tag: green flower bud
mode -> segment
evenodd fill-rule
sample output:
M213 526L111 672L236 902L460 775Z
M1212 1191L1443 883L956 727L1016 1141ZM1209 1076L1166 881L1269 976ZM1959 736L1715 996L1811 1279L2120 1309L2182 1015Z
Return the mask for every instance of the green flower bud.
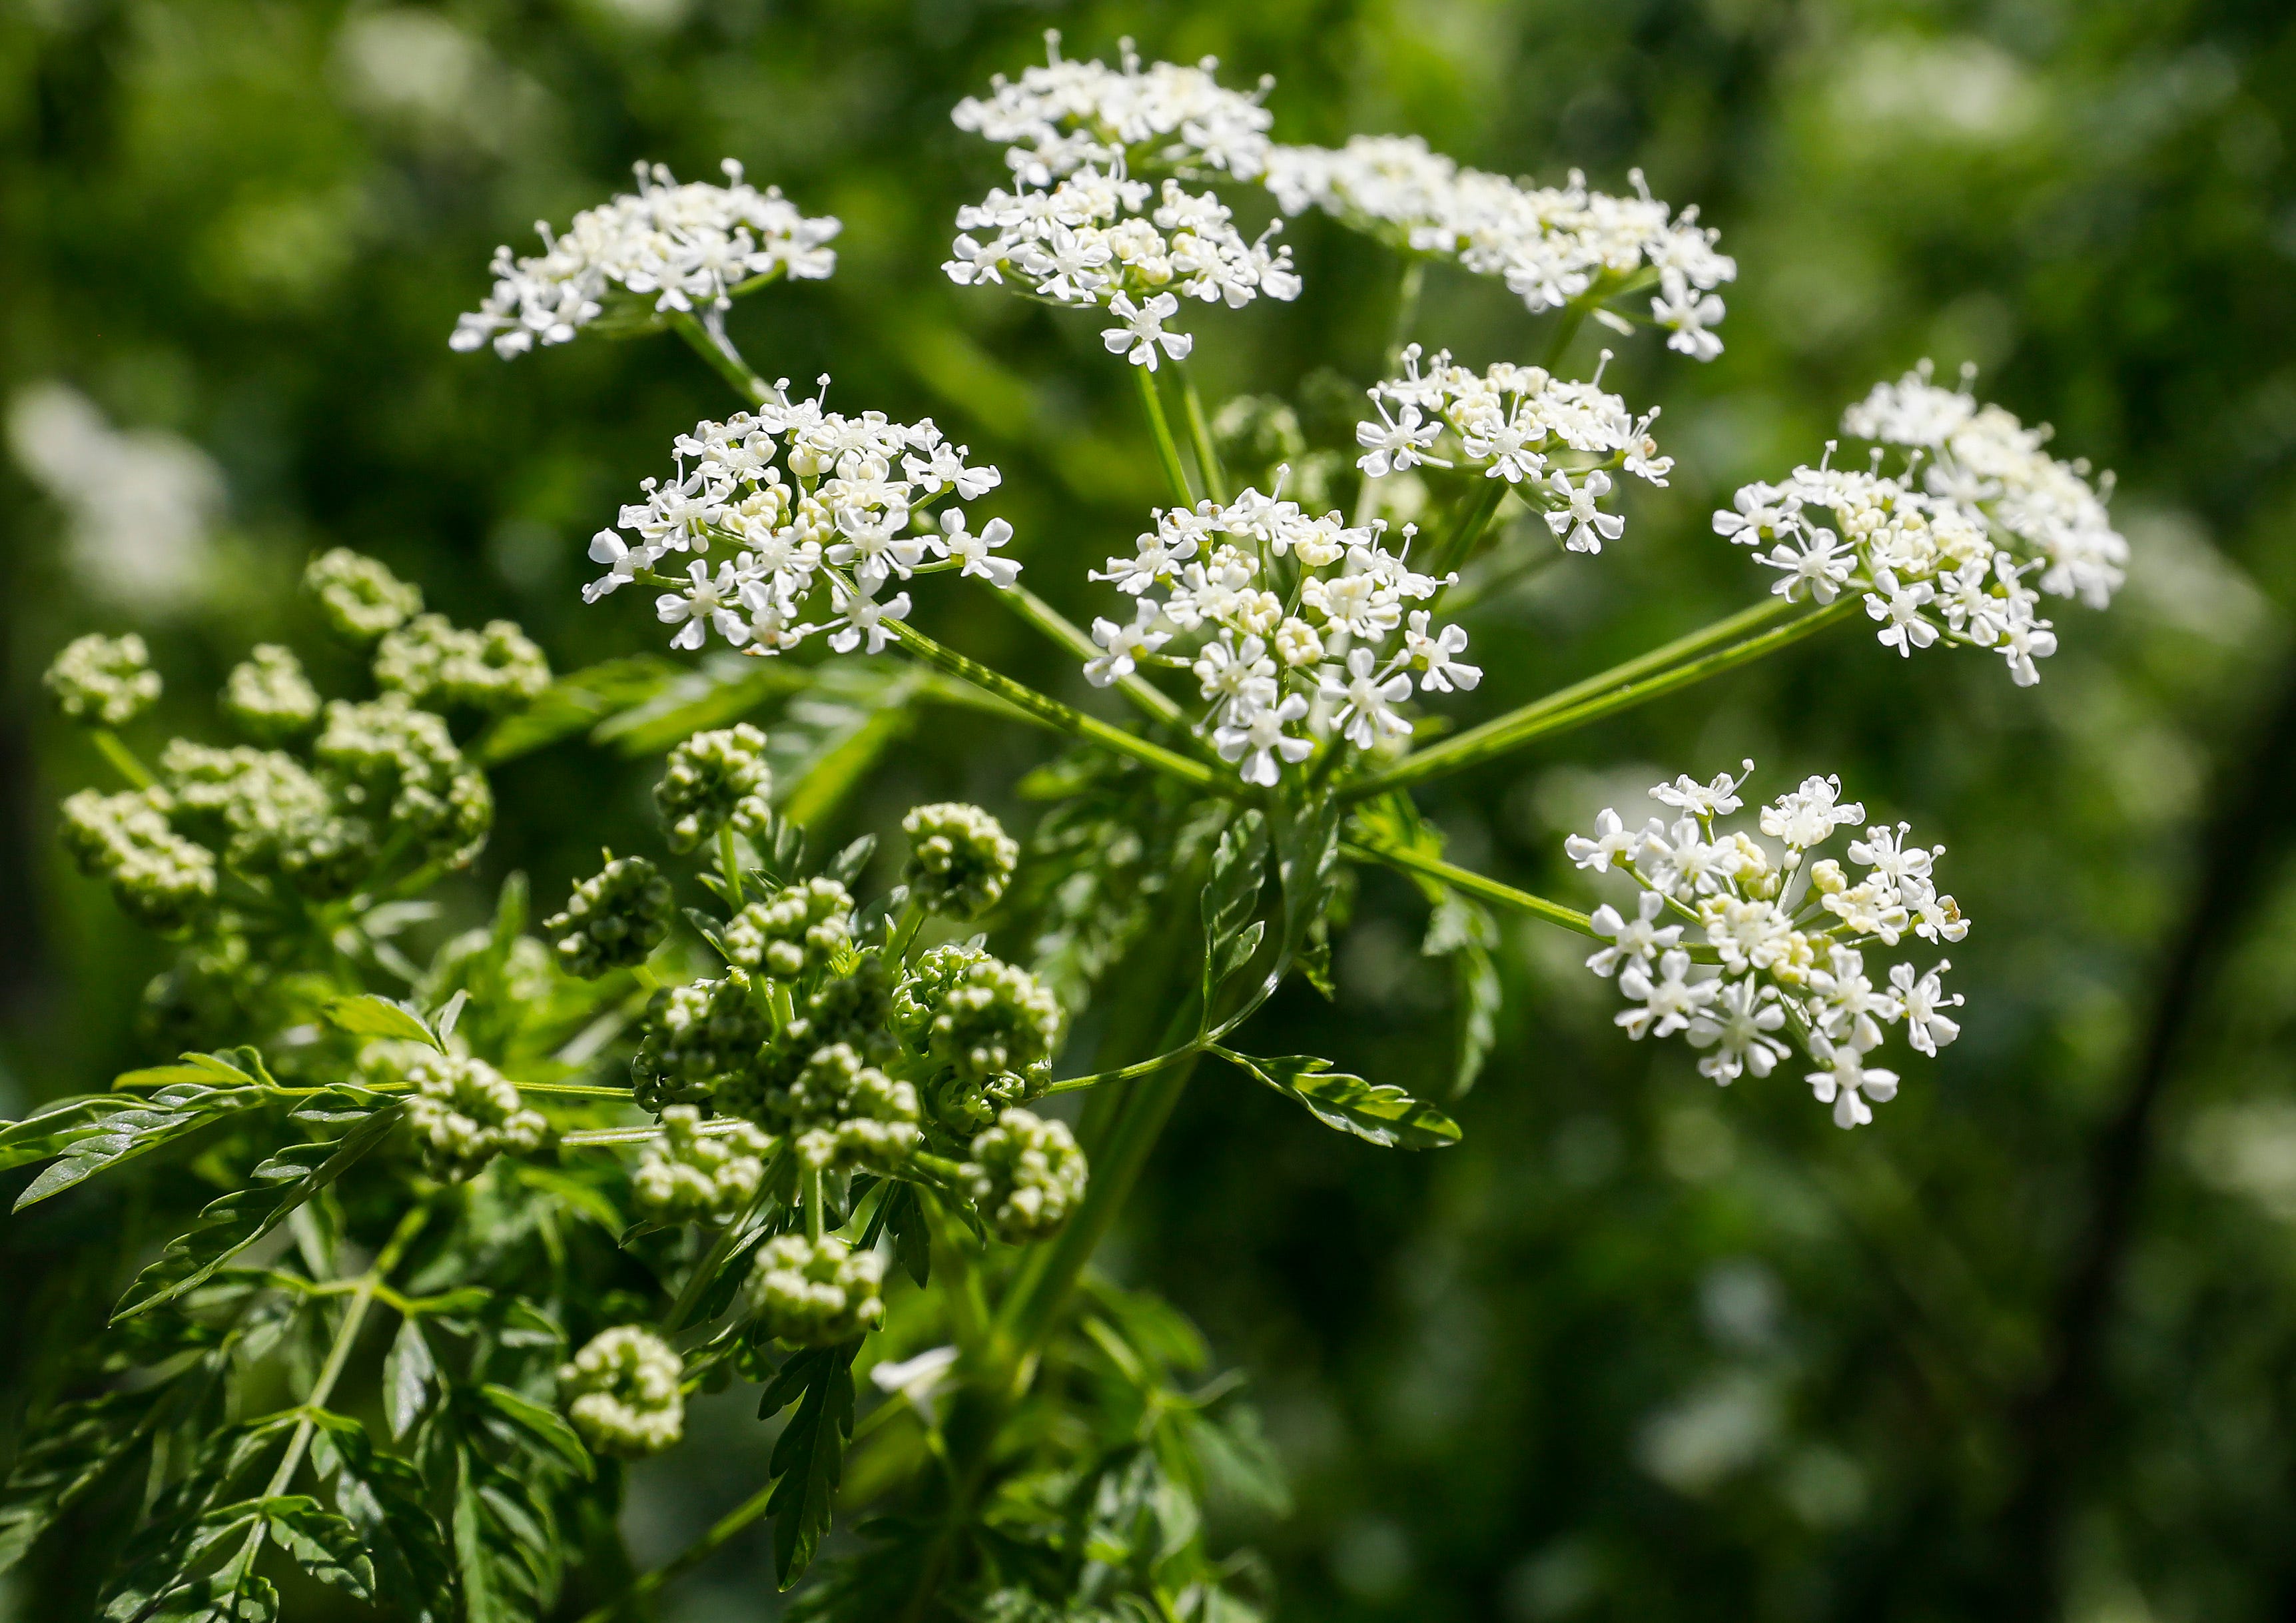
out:
M61 807L60 836L83 873L109 878L116 902L131 918L155 930L171 932L189 927L206 912L217 892L217 864L212 852L175 833L167 817L168 796L156 789L105 795L86 789L69 797Z
M816 1049L783 1084L765 1065L724 1080L714 1095L718 1103L791 1135L800 1159L810 1169L861 1168L889 1174L906 1163L921 1141L919 1101L914 1086L865 1063L850 1045L840 1042Z
M233 668L220 698L224 710L245 734L264 744L277 744L308 732L320 713L321 699L292 651L281 645L264 644L254 647L249 658Z
M226 865L243 873L262 873L278 865L283 849L303 826L329 820L333 811L325 788L295 760L283 753L245 746L212 747L179 738L170 741L160 756L160 770L171 795L175 824L222 847Z
M685 853L710 839L743 812L745 802L763 803L770 791L771 775L764 755L767 737L754 726L744 723L731 729L694 733L671 751L664 774L653 794L667 828L667 843L673 853Z
M671 887L650 861L641 857L614 859L609 853L603 871L576 886L563 911L545 921L545 927L562 933L558 944L561 967L577 976L593 980L616 968L635 967L644 961L668 935L675 910Z
M1019 847L994 818L978 807L955 802L915 807L904 818L903 828L913 842L913 853L903 873L913 900L932 912L960 919L973 919L993 907L1001 897L1018 863Z
M649 1143L632 1181L633 1198L640 1212L657 1223L676 1223L703 1219L727 1220L745 1207L756 1194L772 1141L749 1122L738 1120L716 1125L718 1130L704 1136L700 1111L692 1105L672 1104L660 1110L661 1137Z
M61 651L45 674L43 681L59 712L69 720L86 726L116 728L128 724L160 697L163 685L160 674L149 668L148 648L140 636L131 633L115 639L92 633L77 638Z
M985 1126L999 1107L1021 1101L1048 1080L1051 1058L1060 1034L1061 1013L1056 999L1036 977L973 948L948 944L926 952L895 993L892 1011L896 1026L908 1049L930 1060L944 1080L932 1092L936 1115L959 1129Z
M770 1022L754 999L747 974L735 968L725 980L698 982L659 992L650 1007L645 1034L632 1068L643 1104L698 1097L701 1087L715 1076L749 1069L771 1033Z
M1040 1118L1025 1109L1007 1108L1000 1113L995 1125L972 1141L972 1158L962 1169L979 1209L1003 1239L1017 1244L1044 1239L1057 1231L1083 1198L1089 1176L1086 1159L1065 1123Z
M552 676L545 657L512 622L496 620L478 633L455 628L443 614L425 614L383 637L372 669L378 686L426 709L442 712L462 706L495 712L529 703L548 686Z
M484 774L465 763L441 717L412 707L395 696L370 703L330 702L312 753L341 806L416 836L429 853L458 866L473 856L491 825L494 803Z
M424 1146L426 1160L436 1173L455 1182L466 1181L499 1153L531 1153L540 1148L547 1133L547 1120L538 1112L525 1107L515 1085L483 1060L426 1050L406 1066L404 1074L414 1089L406 1100L406 1120Z
M782 888L769 898L746 905L727 925L722 936L730 960L746 968L782 981L828 968L850 949L850 924L855 904L843 885L819 877Z
M300 822L287 831L278 849L279 868L300 893L317 901L335 900L353 894L373 869L381 852L373 825L366 819L330 816Z
M882 1324L884 1311L881 1293L885 1262L877 1250L853 1251L833 1237L813 1242L801 1234L783 1234L770 1240L758 1251L749 1284L750 1304L770 1334L795 1346L829 1347L849 1339Z
M639 1325L623 1325L603 1331L558 1372L560 1396L570 1422L592 1450L609 1454L637 1457L663 1452L682 1439L684 1363L677 1354L657 1336Z
M420 612L423 602L419 587L400 581L381 562L339 547L310 561L303 578L303 589L316 597L322 614L332 630L351 642L365 645L392 630Z

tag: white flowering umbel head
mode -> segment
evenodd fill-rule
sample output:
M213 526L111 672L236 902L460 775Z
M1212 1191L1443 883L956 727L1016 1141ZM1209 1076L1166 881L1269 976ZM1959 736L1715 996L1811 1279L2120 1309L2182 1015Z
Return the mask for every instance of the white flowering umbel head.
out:
M529 1154L540 1148L548 1132L548 1122L538 1111L524 1107L516 1086L482 1059L424 1051L408 1062L405 1075L412 1088L405 1104L406 1122L422 1146L432 1170L456 1182L472 1177L501 1153Z
M771 787L771 772L765 757L767 736L749 723L729 729L696 732L674 748L653 795L666 828L667 844L674 853L687 853L739 820L753 820L761 815Z
M1104 652L1084 665L1087 680L1106 687L1148 663L1186 668L1196 679L1204 707L1198 728L1249 784L1271 787L1334 737L1362 751L1402 739L1413 729L1402 708L1418 685L1440 693L1476 686L1481 671L1457 658L1467 644L1463 628L1433 623L1430 611L1410 606L1432 597L1449 581L1418 573L1406 561L1413 530L1392 549L1383 522L1351 527L1337 511L1310 518L1298 504L1247 489L1230 502L1157 511L1155 531L1138 536L1133 557L1111 557L1094 576L1134 598L1128 621L1096 620L1091 635Z
M304 590L313 597L330 628L348 640L359 645L370 644L406 622L422 611L422 598L420 588L399 580L381 562L340 547L315 557L306 568L302 582Z
M1833 468L1831 451L1816 468L1799 467L1780 483L1753 483L1737 491L1732 509L1714 514L1713 528L1781 575L1772 590L1790 599L1831 603L1842 593L1858 594L1882 644L1904 656L1944 640L2000 654L2021 687L2038 681L2037 661L2054 653L2058 636L2039 612L2044 593L2104 608L2123 581L2128 544L2110 524L2110 475L2092 486L2086 462L2060 463L2046 454L2047 428L2028 429L2005 409L1932 384L1927 363L1893 384L1880 384L1843 415L1843 432L1906 453L1897 473L1884 475L1881 449L1866 471Z
M119 728L128 724L157 701L162 691L162 678L150 667L147 647L140 635L129 633L116 639L94 633L76 638L59 653L43 677L43 683L60 713L70 721L89 727Z
M824 410L820 399L788 401L784 379L777 400L721 423L706 421L676 441L676 476L644 482L644 501L621 508L619 529L599 531L588 554L608 572L584 589L591 603L642 576L673 571L672 556L684 560L685 581L656 597L657 617L677 629L671 646L698 650L711 634L751 655L779 655L824 631L833 650L881 652L911 607L906 590L885 596L889 583L952 569L1009 589L1019 566L993 555L1013 534L1001 518L975 533L957 502L976 500L1002 482L997 468L968 463L969 448L950 444L931 420L899 424L873 411L854 418Z
M611 328L650 325L670 313L721 311L734 297L780 277L825 279L835 268L835 253L826 246L841 227L833 217L806 218L775 186L760 191L745 181L742 166L729 158L722 164L726 184L677 183L663 165L636 165L637 190L578 215L562 235L537 221L545 252L517 259L507 246L497 249L492 268L496 284L479 310L460 317L450 343L463 352L489 343L505 360L540 344L565 343L594 322Z
M973 1138L971 1158L961 1169L981 1215L1004 1240L1018 1244L1044 1239L1059 1231L1085 1194L1089 1174L1086 1158L1065 1123L1040 1118L1026 1109L1008 1108L999 1114L994 1125Z
M964 921L979 918L999 902L1018 864L1020 847L995 819L980 807L955 802L917 806L906 815L901 828L912 841L912 854L902 876L914 901L931 912Z
M558 1372L560 1397L570 1420L586 1445L596 1452L625 1457L640 1457L665 1451L681 1440L683 1421L682 1362L678 1355L657 1336L639 1325L623 1325L603 1331Z
M712 1124L712 1132L703 1134L701 1113L693 1105L672 1104L660 1111L661 1137L649 1142L632 1178L632 1197L638 1210L651 1221L668 1224L704 1220L726 1221L746 1207L758 1190L771 1141L751 1124L737 1119Z
M812 1241L800 1234L783 1234L767 1241L758 1252L749 1286L750 1303L768 1334L796 1346L833 1346L874 1329L882 1322L884 1311L881 1290L884 1272L884 1256L875 1250L854 1251L832 1236Z
M1864 806L1841 801L1838 779L1813 777L1759 811L1760 838L1718 825L1742 806L1739 791L1753 763L1738 778L1725 773L1702 786L1686 776L1651 791L1672 813L1630 830L1615 811L1603 810L1591 836L1570 836L1565 852L1582 870L1624 873L1643 888L1628 913L1604 903L1593 917L1594 932L1610 943L1587 961L1598 976L1615 976L1629 1005L1616 1021L1633 1038L1681 1034L1703 1053L1700 1071L1723 1085L1747 1073L1764 1077L1798 1048L1809 1059L1811 1088L1845 1129L1871 1121L1871 1105L1895 1097L1898 1074L1868 1062L1890 1026L1900 1026L1911 1049L1931 1058L1960 1030L1948 1012L1963 1000L1942 991L1943 960L1924 971L1907 961L1869 974L1864 953L1876 946L1897 948L1909 935L1934 943L1961 941L1969 927L1952 897L1937 891L1932 865L1944 848L1912 845L1907 824L1871 826L1846 846L1853 874L1833 858L1812 856L1841 830L1864 822Z
M1716 251L1717 232L1699 225L1694 207L1677 214L1651 195L1639 170L1631 173L1636 195L1620 197L1591 191L1575 169L1562 188L1534 188L1501 176L1462 168L1414 136L1357 136L1340 149L1278 145L1268 150L1264 181L1289 215L1314 207L1407 253L1451 259L1469 271L1500 278L1534 313L1573 302L1592 303L1607 325L1631 330L1630 315L1670 331L1669 347L1705 361L1719 352L1722 344L1710 329L1724 317L1723 301L1714 290L1736 277L1735 261ZM1655 291L1647 311L1601 308L1599 301Z

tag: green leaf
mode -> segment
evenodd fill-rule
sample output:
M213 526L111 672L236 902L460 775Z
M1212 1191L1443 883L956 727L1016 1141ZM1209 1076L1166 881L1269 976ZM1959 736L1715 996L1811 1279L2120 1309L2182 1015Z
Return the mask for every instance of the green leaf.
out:
M164 1385L57 1405L24 1444L0 1494L0 1572L7 1571L54 1521L134 1454L149 1429L160 1400L169 1389Z
M808 684L814 673L784 662L721 655L706 660L699 669L683 668L643 702L602 720L591 732L594 742L612 746L627 757L661 754L698 729L726 726L745 717L773 698Z
M443 1050L443 1043L419 1015L406 1005L370 993L335 998L322 1004L321 1012L331 1024L351 1034L417 1042Z
M1206 944L1202 982L1203 1019L1209 1027L1214 996L1227 976L1250 960L1265 933L1253 920L1263 886L1269 839L1266 818L1257 810L1246 810L1222 833L1199 904Z
M559 1563L554 1521L546 1504L535 1497L533 1487L458 1444L452 1528L455 1566L459 1575L466 1623L529 1623L544 1610L558 1582Z
M203 1082L174 1082L145 1099L117 1094L99 1096L11 1126L0 1138L0 1166L53 1156L59 1158L36 1178L15 1202L18 1210L75 1185L92 1175L169 1144L230 1114L261 1107L271 1099L267 1091L235 1071L243 1086L217 1087Z
M503 1386L488 1383L475 1388L478 1400L509 1426L514 1437L536 1445L569 1471L587 1479L595 1473L591 1457L571 1428L557 1412Z
M323 1412L312 1446L313 1461L323 1477L332 1479L337 1505L357 1533L373 1566L376 1594L382 1603L402 1615L420 1619L443 1619L449 1614L453 1567L444 1533L429 1508L425 1483L409 1461L377 1451L357 1421Z
M417 1321L410 1317L403 1320L384 1363L382 1389L386 1415L393 1438L403 1438L420 1416L437 1376L436 1364Z
M878 842L874 835L863 835L853 841L837 853L824 869L824 876L850 888L856 885L875 853Z
M841 1478L843 1450L853 1427L854 1398L851 1363L861 1343L857 1340L827 1351L815 1364L815 1374L776 1442L768 1468L776 1481L767 1508L773 1519L775 1568L779 1587L788 1590L811 1562L830 1524L835 1491Z
M1382 1147L1417 1149L1447 1147L1459 1140L1461 1129L1445 1115L1392 1084L1372 1084L1355 1075L1330 1071L1328 1060L1310 1056L1250 1057L1216 1045L1211 1050L1269 1086L1296 1100L1324 1124Z
M896 1259L920 1289L928 1285L930 1279L930 1230L918 1203L918 1194L913 1185L902 1184L889 1191L885 1211L886 1227L891 1237Z
M561 677L528 705L498 721L463 751L482 766L494 766L595 726L615 715L653 699L684 674L684 668L657 655L643 655L605 661Z
M339 1141L291 1146L255 1167L247 1184L204 1207L192 1230L170 1242L161 1256L141 1273L113 1313L114 1322L169 1301L201 1284L238 1252L271 1232L298 1207L331 1184L380 1141L398 1123L401 1108L395 1103L375 1110Z
M264 1501L264 1515L275 1540L307 1574L361 1601L373 1602L376 1594L375 1571L358 1532L346 1517L327 1510L308 1495L283 1495Z

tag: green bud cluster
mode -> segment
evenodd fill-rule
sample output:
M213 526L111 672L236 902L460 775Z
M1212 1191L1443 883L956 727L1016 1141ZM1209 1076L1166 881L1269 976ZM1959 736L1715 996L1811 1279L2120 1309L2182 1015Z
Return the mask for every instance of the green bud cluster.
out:
M906 1163L921 1143L920 1110L914 1086L865 1063L849 1044L840 1042L816 1050L787 1087L767 1091L762 1102L767 1116L791 1133L799 1159L810 1169L863 1168L889 1174Z
M316 598L322 614L332 629L346 639L364 647L398 627L422 610L422 597L419 587L399 581L383 564L347 548L336 548L313 559L304 571L303 588Z
M903 872L913 901L931 912L966 921L980 917L1000 900L1018 864L1019 847L993 816L978 807L959 803L943 803L914 807L904 819L902 828L913 842L912 855Z
M61 651L44 675L44 684L61 714L85 726L119 728L133 721L160 697L163 686L160 674L150 668L147 647L140 636L131 633L116 639L92 633L77 638Z
M631 1067L640 1102L651 1108L663 1101L701 1098L710 1080L731 1072L748 1070L770 1034L770 1022L753 993L752 984L745 972L733 968L725 979L699 981L657 993L649 1008L644 1038Z
M500 1153L529 1154L540 1148L549 1129L542 1114L525 1106L515 1085L484 1060L424 1050L406 1066L404 1075L413 1089L405 1104L406 1122L423 1145L426 1160L435 1172L455 1182L467 1180Z
M1221 460L1237 472L1255 474L1283 465L1297 463L1307 450L1306 440L1297 411L1279 397L1246 395L1235 397L1224 403L1209 425Z
M875 1250L854 1251L832 1236L815 1241L798 1234L783 1234L770 1240L758 1251L749 1284L750 1303L768 1333L791 1345L817 1347L840 1344L880 1325L885 1314L881 1294L884 1268L883 1256Z
M367 703L332 701L325 706L324 721L312 753L344 806L389 822L394 834L412 835L435 859L460 867L475 856L493 822L492 792L483 773L465 762L442 719L391 696Z
M642 857L613 858L609 852L601 872L576 886L563 910L545 921L545 927L562 933L557 944L561 967L577 976L593 980L616 968L632 968L643 962L668 935L676 905L670 886L652 862Z
M673 853L690 852L736 820L749 826L758 822L771 788L771 772L764 756L767 736L745 722L730 729L695 733L678 745L669 755L664 775L653 792L656 804L665 823L667 843Z
M441 712L461 707L493 712L527 704L550 685L551 672L543 653L513 622L496 619L476 632L457 628L440 614L423 614L384 636L372 667L378 687L417 706Z
M968 1131L989 1123L999 1108L1028 1099L1048 1081L1052 1054L1060 1036L1061 1011L1054 993L1033 976L972 947L950 943L927 952L894 996L894 1020L906 1045L930 1065L934 1075L928 1091L937 1116L952 1127Z
M721 935L729 958L736 965L781 981L826 969L850 951L854 902L845 886L833 880L818 877L786 886L765 900L750 903L734 916Z
M592 1450L618 1456L640 1457L665 1451L681 1440L683 1429L682 1360L674 1350L652 1332L636 1325L622 1325L603 1331L558 1370L560 1398L573 1426Z
M215 747L176 737L164 747L159 769L170 794L176 826L222 851L226 866L250 874L280 867L284 849L299 842L304 829L328 820L333 812L325 788L290 754L245 746Z
M187 927L205 913L216 897L218 873L213 852L176 833L168 820L169 796L157 788L104 795L90 789L73 794L61 806L60 832L67 850L85 874L106 878L121 910L147 927L170 932Z
M1089 1175L1086 1158L1065 1123L1040 1118L1026 1109L1006 1108L998 1115L996 1125L973 1138L971 1158L962 1169L977 1206L1002 1238L1016 1244L1044 1239L1058 1230L1083 1198Z
M722 1125L721 1131L705 1136L700 1130L703 1117L694 1106L672 1104L660 1110L661 1137L649 1143L632 1180L632 1195L639 1210L655 1223L676 1223L703 1219L727 1220L746 1207L757 1193L772 1140L750 1123L737 1119Z
M264 744L277 744L302 735L309 729L320 713L321 698L292 650L277 644L261 644L252 649L248 659L236 665L228 677L221 696L222 708L244 734Z

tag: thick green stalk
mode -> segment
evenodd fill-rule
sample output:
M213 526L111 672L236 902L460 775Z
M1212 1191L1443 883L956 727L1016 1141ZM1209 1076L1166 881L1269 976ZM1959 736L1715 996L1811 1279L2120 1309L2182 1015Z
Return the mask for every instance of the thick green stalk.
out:
M1176 500L1184 507L1193 507L1196 498L1190 488L1177 447L1152 370L1144 365L1132 367L1160 462Z
M1213 441L1209 422L1191 370L1183 363L1175 363L1182 391L1184 414L1204 489L1214 502L1226 505L1229 492L1225 469Z
M992 596L1054 642L1083 660L1095 658L1103 652L1083 630L1029 589L1017 583L1010 589L990 589ZM1169 725L1179 725L1184 719L1180 708L1172 699L1135 672L1117 680L1116 688L1152 720Z
M1549 373L1555 370L1584 322L1589 305L1583 301L1574 301L1564 307L1550 341L1549 346L1541 364Z
M156 780L153 774L113 730L108 728L96 728L90 730L90 740L111 766L134 787L140 790L151 787Z
M1064 704L950 649L898 621L883 622L905 648L933 666L1002 698L1048 728L1095 743L1204 789L1225 788L1226 778L1205 763L1180 754Z
M1844 618L1858 606L1858 598L1846 595L1833 604L1698 657L1685 658L1678 650L1710 647L1718 625L1524 706L1410 756L1388 770L1343 785L1339 791L1342 800L1352 802L1483 763L1531 742L1620 712L1773 653ZM1751 624L1775 617L1777 611L1767 605L1736 618ZM1669 656L1682 662L1667 665Z
M747 366L729 341L719 342L691 312L677 312L671 317L669 325L739 394L752 405L761 404L773 396L773 390Z

